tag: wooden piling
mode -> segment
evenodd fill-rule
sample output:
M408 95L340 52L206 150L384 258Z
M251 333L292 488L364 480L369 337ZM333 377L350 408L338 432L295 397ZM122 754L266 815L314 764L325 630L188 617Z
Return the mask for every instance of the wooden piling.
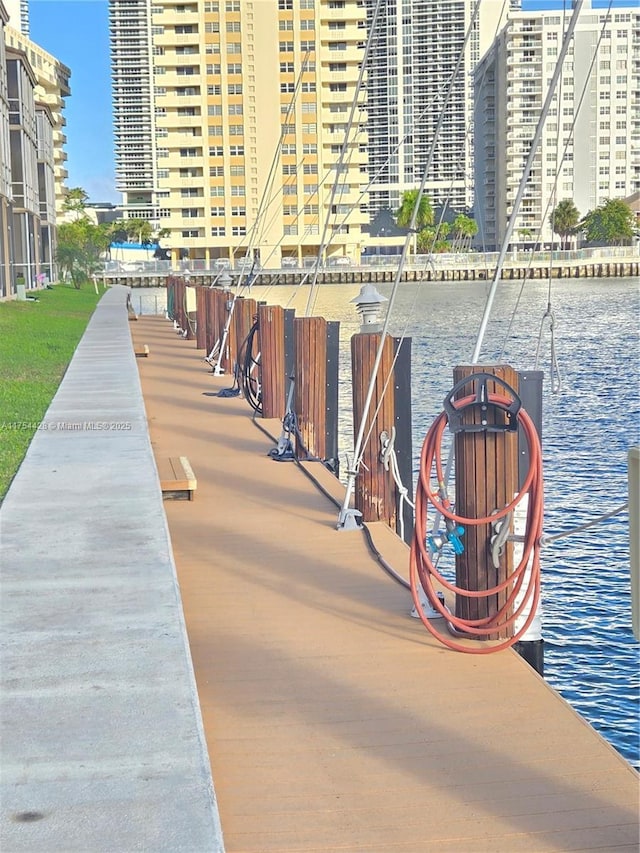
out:
M281 306L267 305L258 305L258 316L261 352L260 367L260 378L262 393L262 414L264 418L281 418L285 415L290 373L293 368L293 352L287 364L287 336L293 349L293 333L294 313L293 309L285 309Z
M257 303L255 299L248 297L237 297L232 320L234 327L234 337L235 347L232 353L232 362L242 367L241 361L244 357L243 351L246 340L253 325L257 318Z
M207 317L207 290L201 286L196 289L196 348L200 350L206 349Z
M299 434L296 438L296 456L300 459L310 458L321 460L337 471L338 461L338 347L339 323L329 322L319 317L294 318L295 344L295 363L294 367L295 385L294 404Z
M387 336L384 342L381 361L376 375L373 396L365 419L364 442L362 449L362 460L355 483L354 498L355 506L362 514L362 521L383 521L396 532L406 531L407 535L413 530L413 518L409 505L402 505L403 518L399 516L400 505L399 488L394 479L390 455L386 464L381 454L385 442L393 441L392 448L397 457L402 485L407 488L410 501L413 495L411 456L410 339L401 340ZM380 333L359 333L351 338L352 381L354 436L355 440L364 416L364 407L381 338Z
M468 518L488 517L495 509L501 509L512 499L518 489L517 431L458 432L455 437L455 474L456 514ZM493 532L490 524L478 525L466 525L463 538L464 552L456 558L456 583L461 588L476 591L490 589L505 580L513 570L512 546L507 543L498 567L494 566L491 555L490 540ZM457 597L455 610L456 616L469 620L485 618L495 614L504 605L507 595L506 591L488 598ZM508 365L488 366L459 366L454 369L454 384L479 372L495 374L517 392L518 388L518 376L516 371ZM463 416L463 424L481 424L479 407L472 407ZM457 398L476 393L475 383L470 382L458 393ZM513 636L511 627L486 636L492 639ZM501 386L489 381L487 385L489 393L506 394ZM502 424L506 422L503 412L490 407L497 423Z

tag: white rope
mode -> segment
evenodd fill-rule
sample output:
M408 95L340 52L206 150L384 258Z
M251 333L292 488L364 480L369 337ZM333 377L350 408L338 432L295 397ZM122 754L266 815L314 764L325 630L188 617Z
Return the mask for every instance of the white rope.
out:
M360 63L360 68L346 129L338 160L326 215L324 221L323 231L314 268L305 314L307 317L311 315L315 300L315 291L317 284L320 263L328 244L327 235L331 213L338 187L342 180L342 176L348 144L353 126L356 110L361 108L358 99L363 86L368 56L372 45L377 18L381 4L381 0L376 0L363 58Z
M562 68L582 7L584 0L576 0L571 20L563 41L549 87L531 144L524 170L509 219L496 266L494 277L486 303L471 363L478 364L493 303L502 272L504 262L515 224L540 142L542 134L560 76L562 72Z
M541 547L545 547L557 540L574 534L590 528L626 511L629 507L628 502L612 511L599 516L593 520L560 533L551 535L543 535L540 540Z
M391 472L396 488L398 496L398 519L400 530L400 536L404 541L404 506L405 502L412 510L415 510L415 504L408 496L409 493L407 487L403 484L398 464L397 455L395 451L395 445L396 429L392 426L391 436L383 432L381 436L382 447L381 454L381 461L385 469Z

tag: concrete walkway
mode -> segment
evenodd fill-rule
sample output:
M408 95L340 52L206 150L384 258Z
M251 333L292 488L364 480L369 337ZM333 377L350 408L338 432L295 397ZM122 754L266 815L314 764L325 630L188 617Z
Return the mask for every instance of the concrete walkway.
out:
M0 511L2 546L1 615L2 664L1 697L2 826L0 844L3 853L39 853L159 851L194 853L224 850L172 552L125 308L126 288L114 287L104 295Z

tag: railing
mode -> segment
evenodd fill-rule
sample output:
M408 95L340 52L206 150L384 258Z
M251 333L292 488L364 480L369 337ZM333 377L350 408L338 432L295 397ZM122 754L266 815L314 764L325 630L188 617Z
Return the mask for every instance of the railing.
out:
M227 261L207 261L203 259L194 259L181 261L173 266L170 261L149 260L145 261L123 261L113 260L105 263L100 273L107 277L168 275L173 272L217 275L229 269L247 274L252 267L241 257L234 262L233 269ZM610 260L637 261L640 248L636 245L592 248L564 251L532 251L515 250L509 253L505 261L505 267L546 265L551 262L561 264L600 262ZM432 255L412 255L406 265L408 269L431 267L438 269L458 269L495 268L500 253L469 252L439 253ZM359 264L353 263L336 264L332 259L320 265L323 270L337 272L373 267L393 267L398 265L399 255L363 255ZM315 258L304 258L301 265L292 265L290 261L283 267L262 268L258 271L262 274L286 272L312 268L315 264Z

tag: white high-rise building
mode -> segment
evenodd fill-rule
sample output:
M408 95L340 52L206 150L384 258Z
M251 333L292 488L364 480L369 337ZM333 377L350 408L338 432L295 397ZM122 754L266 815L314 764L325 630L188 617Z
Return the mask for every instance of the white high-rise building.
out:
M550 215L559 200L572 199L582 217L608 199L625 198L640 189L640 11L635 7L594 10L585 3L566 57L511 239L512 245L557 244L559 238L551 230ZM475 71L476 99L475 130L475 216L480 228L479 241L489 250L502 244L535 131L571 14L570 8L564 15L562 11L513 12L507 25Z
M368 28L373 28L372 45L367 65L369 166L372 181L369 204L372 217L382 208L397 209L403 192L420 186L434 138L436 142L432 163L427 178L426 191L432 200L461 211L471 208L473 201L473 86L472 71L505 22L507 5L501 0L483 0L472 26L477 0L383 0L373 24L377 0L367 0ZM445 107L445 96L453 79L451 94Z
M16 30L20 32L25 36L29 37L29 0L5 0L4 4L8 15L8 23Z
M28 6L26 2L10 2L8 10L0 0L0 297L15 294L18 284L23 283L27 289L56 276L56 208L60 210L65 197L66 161L63 108L69 92L69 69L29 39L27 34Z
M328 244L326 254L359 257L366 220L366 196L361 200L361 185L366 184L365 111L359 108L352 123L349 119L362 61L366 11L357 0L154 0L111 0L110 19L117 189L121 190L128 217L142 217L169 231L173 260L183 257L207 265L220 257L233 261L250 252L264 264L277 267L282 255L303 259L316 255L321 243Z

